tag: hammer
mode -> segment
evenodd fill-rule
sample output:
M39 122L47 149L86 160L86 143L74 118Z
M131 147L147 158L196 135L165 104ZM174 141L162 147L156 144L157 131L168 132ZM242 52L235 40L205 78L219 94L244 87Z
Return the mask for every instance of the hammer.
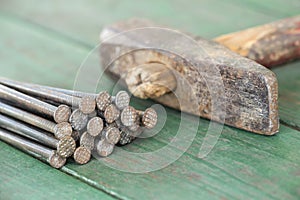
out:
M264 135L272 135L279 131L278 100L278 86L276 77L273 72L260 64L266 65L270 67L295 59L299 57L299 26L300 16L222 36L215 39L216 42L207 40L187 34L181 37L175 33L165 34L168 29L163 26L159 26L150 21L141 19L133 19L108 26L104 28L100 35L101 44L100 53L102 65L111 76L120 79L134 96L145 99L150 98L166 106L242 129ZM152 31L146 27L161 27L164 33ZM184 38L192 37L200 48L195 47L193 43ZM168 49L163 48L166 40ZM218 72L213 71L214 66ZM176 54L173 50L181 54Z

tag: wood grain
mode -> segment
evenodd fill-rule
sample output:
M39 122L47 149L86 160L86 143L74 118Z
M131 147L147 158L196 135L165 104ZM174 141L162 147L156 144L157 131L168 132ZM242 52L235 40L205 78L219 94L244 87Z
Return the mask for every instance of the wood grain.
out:
M91 198L95 199L99 198L108 199L115 199L110 196L80 181L57 170L46 164L0 141L1 160L0 187L0 199L84 199Z
M289 18L263 25L232 33L220 36L214 39L217 42L227 47L231 50L243 56L253 60L267 67L271 67L289 62L298 59L300 56L300 16L294 16L296 17Z
M104 28L100 35L102 43L100 50L102 65L110 74L123 80L132 94L140 98L150 98L164 105L186 112L245 130L264 135L272 135L278 132L279 127L278 108L278 90L277 79L273 72L251 60L238 55L214 42L198 37L197 42L188 40L186 36L169 31L164 31L166 27L144 19L131 19L124 21L118 22ZM170 71L167 78L155 74L161 74L163 66ZM160 29L149 29L144 27L159 27ZM165 79L169 80L168 84L162 85ZM159 63L159 68L153 63ZM152 74L146 77L145 74ZM213 95L216 93L221 96Z

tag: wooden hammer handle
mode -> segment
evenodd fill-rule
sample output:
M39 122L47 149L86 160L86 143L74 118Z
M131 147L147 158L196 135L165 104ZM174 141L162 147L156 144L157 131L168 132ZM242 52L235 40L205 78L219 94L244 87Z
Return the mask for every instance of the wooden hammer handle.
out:
M251 28L241 31L221 36L214 39L217 42L227 47L233 51L243 56L251 59L267 67L270 67L281 64L300 58L300 15L295 17L289 18L271 23Z

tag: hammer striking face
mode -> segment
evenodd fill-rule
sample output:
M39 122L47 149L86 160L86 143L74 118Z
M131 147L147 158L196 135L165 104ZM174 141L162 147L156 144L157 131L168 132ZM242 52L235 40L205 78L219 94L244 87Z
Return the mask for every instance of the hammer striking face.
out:
M212 41L208 41L198 37L196 41L189 36L174 31L170 31L177 37L171 37L165 33L169 30L164 28L159 32L144 27L159 27L150 21L134 19L106 27L100 35L102 42L100 50L102 64L112 76L121 78L134 95L141 98L151 98L167 106L183 111L239 128L260 134L271 135L278 132L279 127L277 99L278 95L277 81L276 77L272 72L256 62L243 57Z

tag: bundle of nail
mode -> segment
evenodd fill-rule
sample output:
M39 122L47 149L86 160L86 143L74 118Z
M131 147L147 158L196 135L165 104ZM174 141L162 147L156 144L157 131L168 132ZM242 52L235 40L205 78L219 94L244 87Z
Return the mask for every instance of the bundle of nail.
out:
M87 163L90 159L93 151L104 158L113 152L115 145L122 146L130 143L143 132L144 129L151 129L157 124L157 114L155 110L151 108L141 111L135 109L129 105L130 101L130 97L126 91L120 91L115 96L111 96L107 91L103 91L98 94L87 93L64 89L19 82L3 78L0 78L0 139L34 156L45 160L52 166L56 168L62 167L65 163L67 158L73 155L75 162L81 164Z

